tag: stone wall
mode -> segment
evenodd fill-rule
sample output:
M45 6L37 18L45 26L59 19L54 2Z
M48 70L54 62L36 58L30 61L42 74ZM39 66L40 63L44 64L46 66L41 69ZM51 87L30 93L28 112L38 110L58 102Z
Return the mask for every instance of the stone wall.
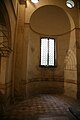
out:
M77 97L80 98L80 26L79 29L76 30L77 38L76 36L77 40L77 93L78 91Z
M0 56L0 95L3 95L1 96L5 99L3 99L5 106L10 102L12 91L12 77L11 79L12 75L11 77L12 69L12 63L13 49L14 43L13 45L14 41L15 27L16 20L12 6L11 2L8 0L5 1L1 0L0 3L0 10L3 16L3 18L2 18L4 22L3 26L4 24L6 27L6 31L3 30L3 35L2 39L5 41L3 41L4 43L2 46L6 46L3 48L7 49L9 49L9 54L5 55L4 54ZM0 41L1 43L1 38L0 37ZM7 34L5 34L6 32L7 30ZM6 44L5 42L6 39ZM1 44L0 45L1 48ZM7 44L7 48L6 47Z
M13 67L13 94L17 97L24 97L22 98L32 95L42 93L63 93L65 90L65 94L73 97L76 98L77 94L77 69L76 50L76 35L75 30L78 26L78 19L77 5L75 8L71 9L67 8L65 4L65 1L62 2L56 1L50 0L52 1L46 0L46 2L42 0L41 0L39 1L41 2L36 5L32 4L28 1L27 3L27 7L25 9L25 5L19 5L18 3L18 8L17 23L16 27L15 44L14 51L15 49L14 57L13 62L14 60ZM40 38L43 37L47 37L45 36L55 38L56 46L56 67L54 68L44 68L40 67ZM45 6L49 8L51 6L46 6L48 5L52 5L52 7L49 12L56 13L57 14L48 14L51 15L51 23L49 18L48 20L47 18L47 13L45 18L44 16L45 10L43 14L39 14L38 15L38 10L41 10L38 8ZM40 16L32 18L35 15L35 14ZM42 19L38 19L42 15ZM60 17L60 24L59 21L59 15ZM65 24L63 26L63 24L65 20ZM52 26L51 28L50 30L50 26ZM49 19L49 22L45 22L48 21ZM32 19L32 23L31 20L31 18ZM55 12L58 11L57 13ZM53 12L52 11L53 8Z
M65 60L64 76L64 82L65 94L71 97L77 98L77 67L76 52L76 35L75 37L76 33L75 35L75 30L71 32L71 34L70 39L71 37L69 47Z
M69 41L66 39L69 39L69 33L68 35L58 36L55 37L56 49L56 67L52 68L44 68L40 66L40 37L43 37L43 35L40 35L34 32L29 28L28 41L28 53L26 54L28 54L27 58L28 56L27 65L27 90L28 94L41 93L63 93L64 91L64 65L63 61L64 61L66 55L66 51L68 50L69 45ZM26 29L26 24L25 27ZM65 47L64 45L65 43ZM27 41L27 38L26 39Z

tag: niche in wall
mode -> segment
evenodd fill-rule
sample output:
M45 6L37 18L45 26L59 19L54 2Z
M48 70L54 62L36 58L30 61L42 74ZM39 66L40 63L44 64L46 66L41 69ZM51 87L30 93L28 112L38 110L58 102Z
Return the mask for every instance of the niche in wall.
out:
M62 34L70 30L70 22L67 15L63 9L54 5L46 5L44 6L43 6L37 9L32 15L30 21L30 25L32 29L36 32L43 34L50 35L55 35Z
M45 93L63 93L64 91L64 64L63 64L66 54L67 49L68 51L69 46L69 42L70 34L67 35L63 34L69 31L70 31L71 27L69 19L67 15L63 9L58 7L54 5L47 5L39 8L33 12L33 13L30 19L29 39L28 48L28 59L27 64L28 76L27 78L29 83L27 85L27 92L28 90L30 94ZM40 54L40 38L46 36L51 37L55 39L57 50L57 67L52 69L48 69L42 68L39 66Z

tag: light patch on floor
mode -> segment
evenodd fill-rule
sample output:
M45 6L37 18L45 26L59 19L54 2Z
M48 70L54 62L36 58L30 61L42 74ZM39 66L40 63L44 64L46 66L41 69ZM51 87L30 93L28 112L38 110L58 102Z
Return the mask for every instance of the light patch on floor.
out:
M49 117L45 118L47 117L43 118L44 117L37 119L40 120L69 120L68 117L60 116L56 117Z
M14 104L8 108L5 112L4 117L3 115L4 120L76 120L76 117L74 116L73 115L69 110L70 107L71 109L73 105L74 108L80 108L80 102L78 101L76 102L75 100L65 96L61 95L56 95L40 94L42 95L38 95L28 99L20 102L16 101L15 100L15 104ZM1 118L0 120L2 120Z

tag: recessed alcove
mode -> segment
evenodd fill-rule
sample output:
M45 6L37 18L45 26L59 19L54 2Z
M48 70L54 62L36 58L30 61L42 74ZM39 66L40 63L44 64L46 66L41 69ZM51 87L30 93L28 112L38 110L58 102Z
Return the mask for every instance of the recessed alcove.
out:
M44 6L43 6L39 8L36 10L35 11L32 15L30 19L30 25L33 31L34 29L34 31L42 34L51 35L56 35L63 34L69 31L70 31L71 27L70 29L70 23L69 19L67 15L63 9L57 6L53 5L46 5Z
M26 84L27 88L27 93L28 95L32 95L42 93L56 93L60 94L64 93L64 60L66 56L66 51L69 49L70 35L69 31L71 30L71 26L70 21L65 11L61 8L55 5L45 5L35 10L31 16L30 21L29 33L29 37L28 52L28 59L27 64L28 75L27 80L28 78L28 83ZM47 37L45 36L51 37L55 39L56 49L56 67L54 68L42 68L39 66L40 56L40 37L45 37L43 36ZM64 45L65 43L65 47Z

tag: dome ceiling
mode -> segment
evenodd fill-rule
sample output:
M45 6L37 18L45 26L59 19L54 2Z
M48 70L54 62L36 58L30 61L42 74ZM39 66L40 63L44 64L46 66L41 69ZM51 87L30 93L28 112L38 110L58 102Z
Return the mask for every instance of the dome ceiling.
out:
M43 34L50 35L57 35L62 34L69 31L71 27L70 24L70 22L67 15L64 11L64 10L54 5L48 5L41 7L36 10L32 15L30 19L30 25L32 29L36 32Z

